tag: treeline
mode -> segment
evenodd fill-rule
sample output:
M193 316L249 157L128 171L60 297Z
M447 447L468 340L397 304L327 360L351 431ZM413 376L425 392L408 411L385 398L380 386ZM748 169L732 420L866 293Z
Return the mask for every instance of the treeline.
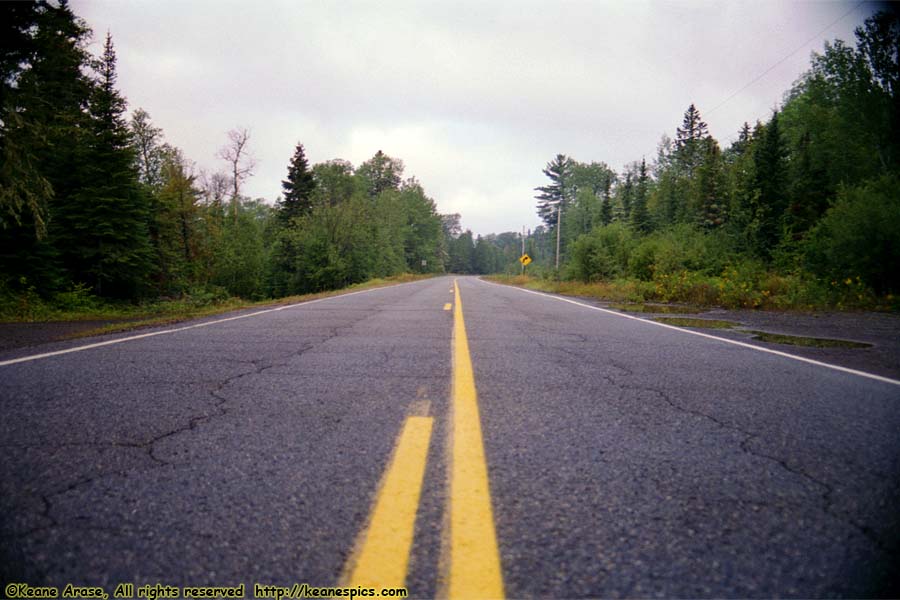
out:
M538 212L544 223L533 235L534 257L546 268L554 267L557 217L562 206L561 240L562 272L566 277L588 281L628 278L669 286L676 275L683 280L693 276L707 288L723 287L725 274L743 274L745 285L755 287L759 301L776 291L765 289L775 273L824 288L852 287L855 294L892 294L900 290L900 68L898 64L900 25L896 11L877 13L856 30L856 47L837 41L825 45L823 53L813 55L811 68L797 81L767 122L746 123L725 148L710 135L697 107L689 106L673 140L664 134L652 160L640 159L617 174L604 163L581 163L560 153L543 170L550 183L537 189ZM707 295L714 300L717 290L708 288Z
M8 302L24 294L50 299L71 293L129 300L196 295L215 299L231 295L252 299L318 291L403 272L443 272L451 261L450 243L458 246L418 180L403 177L403 162L379 152L357 167L339 159L309 166L301 143L288 162L282 197L274 205L245 196L243 189L254 168L249 131L240 128L230 131L218 155L224 167L215 173L199 170L180 150L168 144L145 110L137 109L128 119L126 100L116 87L116 54L109 34L99 59L86 52L92 31L64 2L0 3L2 38L0 101L0 293Z

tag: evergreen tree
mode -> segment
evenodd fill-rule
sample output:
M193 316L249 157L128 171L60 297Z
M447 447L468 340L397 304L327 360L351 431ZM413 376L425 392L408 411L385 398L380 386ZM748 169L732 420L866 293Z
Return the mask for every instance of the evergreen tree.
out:
M538 202L537 207L538 215L550 229L555 228L558 215L558 207L562 204L564 209L570 193L570 184L569 180L572 175L573 162L565 155L559 154L547 164L543 172L552 182L548 185L534 188L541 193L536 196Z
M703 141L708 135L708 126L702 119L694 104L690 104L684 115L682 126L676 129L676 157L683 174L689 178L693 177L695 171L702 161L704 152Z
M611 223L613 218L612 211L612 202L611 189L614 177L610 177L605 181L601 201L599 215L600 225L607 225Z
M786 182L787 172L786 151L779 127L778 113L774 112L771 121L763 128L762 136L754 149L755 178L754 185L756 193L753 206L753 231L752 238L755 249L760 256L770 257L781 237L783 221L787 204L787 195Z
M634 179L634 169L630 167L626 173L624 181L617 191L621 213L621 220L626 222L630 221L635 189Z
M311 199L316 183L312 173L309 169L303 145L298 143L289 165L287 179L282 181L283 199L278 206L278 217L280 222L285 225L290 223L294 217L309 213L312 207Z
M96 77L89 103L88 138L79 150L83 158L80 186L58 199L54 237L64 265L74 281L89 283L99 295L133 298L143 292L152 268L148 229L148 205L139 185L131 136L124 117L126 102L116 89L116 58L111 36L107 35L103 54L96 66Z
M399 190L404 168L402 160L393 158L378 150L373 158L361 164L356 171L357 175L363 179L368 196L373 199L385 190Z
M785 218L786 230L791 240L799 241L804 235L825 213L829 205L830 191L827 184L828 178L824 168L815 160L810 133L805 131L800 137L791 163L789 193L790 201Z
M631 209L630 219L632 227L637 231L641 233L646 233L650 231L651 225L647 204L649 181L645 159L642 159L638 172L638 177L633 196L633 203Z
M697 172L699 201L699 224L706 229L720 228L725 222L725 208L722 155L718 143L709 135L704 141L705 151L704 159Z
M0 229L0 268L14 281L25 280L44 294L64 286L67 280L58 257L59 246L53 239L58 223L54 222L64 210L65 201L81 187L84 169L84 148L90 138L86 110L92 85L84 73L88 64L88 57L84 49L91 30L73 14L66 3L55 5L43 2L32 5L33 11L13 18L13 28L19 31L8 40L11 45L4 53L4 76L13 78L2 82L4 94L2 133L2 164L0 170L0 208L10 216ZM3 2L6 17L17 10ZM25 63L11 64L25 57Z

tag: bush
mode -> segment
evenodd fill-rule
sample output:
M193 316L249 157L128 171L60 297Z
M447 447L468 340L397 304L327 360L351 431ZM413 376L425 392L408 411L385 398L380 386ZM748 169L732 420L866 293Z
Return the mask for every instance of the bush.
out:
M671 275L686 271L698 272L708 275L717 275L734 257L733 243L723 232L704 232L686 224L679 224L667 228L643 238L637 245L628 262L628 273L643 280L651 280L656 276L663 274Z
M596 228L589 233L579 237L573 245L571 258L567 266L567 277L587 282L608 279L624 274L627 268L628 259L636 243L634 235L630 228L620 222Z
M803 247L804 264L811 272L830 281L836 286L842 281L860 281L880 294L900 292L900 177L886 176L857 187L841 189L835 204L812 230Z

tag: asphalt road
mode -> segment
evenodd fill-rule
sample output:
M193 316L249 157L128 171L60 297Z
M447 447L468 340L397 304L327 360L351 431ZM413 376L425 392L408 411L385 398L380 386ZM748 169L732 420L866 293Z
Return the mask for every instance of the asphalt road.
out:
M400 531L399 504L412 501L414 526L404 581L414 597L444 594L464 556L498 556L503 593L509 597L859 597L900 595L900 384L874 379L471 278L458 278L458 289L477 399L459 399L460 341L453 336L458 303L452 278L444 277L273 310L154 330L125 341L13 363L8 360L136 336L127 334L7 352L0 357L0 574L4 583L114 585L126 582L182 586L304 582L321 587L347 581L379 519L374 508L383 498L390 531ZM464 478L478 472L480 436L487 475L488 520L471 529L485 536L458 543L448 530L471 497ZM421 461L401 462L405 425L428 422ZM397 470L405 499L390 495L389 473ZM460 419L474 408L480 433Z

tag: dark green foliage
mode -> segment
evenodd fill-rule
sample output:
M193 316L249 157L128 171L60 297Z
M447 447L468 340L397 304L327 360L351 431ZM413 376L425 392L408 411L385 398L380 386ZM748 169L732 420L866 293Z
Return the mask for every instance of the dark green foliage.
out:
M373 158L361 164L356 173L363 181L368 196L373 199L383 192L389 190L398 190L402 179L404 167L402 160L390 157L378 150Z
M632 204L630 214L630 222L635 231L642 233L650 232L651 226L650 216L648 210L649 180L646 163L642 158L638 172L637 181L634 190Z
M146 198L139 188L130 133L124 118L126 103L116 89L116 59L111 37L107 36L103 54L97 68L97 77L89 103L90 139L85 148L86 156L80 188L67 198L57 198L66 208L57 212L53 234L59 246L63 263L74 280L89 283L98 294L124 298L132 298L144 293L152 267L147 225L148 209Z
M682 173L688 177L692 177L696 168L701 164L705 153L704 140L708 135L708 126L701 118L700 113L692 103L685 112L682 125L676 129L675 154L677 164Z
M558 216L558 208L561 204L564 210L567 201L571 194L571 186L570 179L573 173L573 161L563 154L558 154L552 161L548 163L543 172L551 181L548 185L538 187L534 190L540 192L536 197L538 201L537 208L538 215L544 222L548 228L555 228Z
M592 281L617 277L624 274L627 267L628 258L636 243L636 239L630 228L620 223L615 223L610 225L596 228L590 233L581 237L574 243L571 253L571 259L568 266L568 276L584 281Z
M865 284L872 287L877 293L900 293L900 176L890 175L857 187L841 189L836 204L812 230L804 247L806 264L811 271L838 284L848 279L854 280L858 277Z
M295 217L308 213L312 207L312 196L316 183L312 173L309 169L303 145L298 143L288 168L287 180L282 181L283 197L278 206L278 220L287 227Z
M762 257L770 257L781 239L785 213L788 205L787 184L787 153L778 124L778 113L774 113L770 122L765 127L759 140L755 146L754 153L755 176L754 181L755 195L752 201L751 239L755 251Z
M698 222L700 226L709 229L722 227L726 218L726 202L722 154L716 141L710 136L705 139L703 144L704 150L703 160L697 171L696 181L698 205Z

